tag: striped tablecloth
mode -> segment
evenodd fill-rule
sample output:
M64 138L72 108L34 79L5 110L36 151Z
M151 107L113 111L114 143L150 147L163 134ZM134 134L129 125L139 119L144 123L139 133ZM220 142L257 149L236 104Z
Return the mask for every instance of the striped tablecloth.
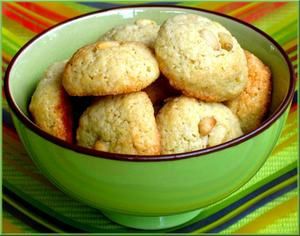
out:
M195 219L182 226L167 230L163 232L184 233L202 233L206 232L227 234L232 233L285 234L297 234L298 230L297 207L298 198L297 183L297 158L298 154L297 125L297 100L295 96L288 119L279 142L265 164L253 178L243 187L222 201L208 207ZM144 232L123 227L108 220L98 211L70 198L55 187L46 179L34 165L26 153L13 126L4 94L2 95L3 131L3 233L27 233L31 234L35 232L74 232L123 233ZM113 7L130 3L120 2L106 3L94 2L75 3L69 2L54 3L4 2L2 6L2 77L10 60L23 45L34 36L57 23L78 15L100 9ZM285 49L291 60L296 71L297 69L297 16L298 2L292 2L197 2L167 2L171 4L190 6L222 12L248 22L267 32Z

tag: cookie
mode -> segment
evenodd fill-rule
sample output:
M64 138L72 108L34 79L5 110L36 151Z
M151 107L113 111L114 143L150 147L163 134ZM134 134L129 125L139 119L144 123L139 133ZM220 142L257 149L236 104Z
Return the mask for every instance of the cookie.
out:
M46 132L66 141L72 142L72 126L73 122L71 105L70 99L65 91L62 86L61 81L62 74L67 61L55 63L47 69L45 74L38 84L36 89L33 94L29 107L29 110L32 116L34 121L40 128Z
M260 125L264 118L268 110L271 99L272 82L271 79L271 71L261 60L251 53L245 50L245 54L247 59L248 67L248 82L246 87L244 91L237 97L232 100L225 103L238 117L240 121L243 132L247 133L255 129Z
M160 153L160 139L155 120L153 107L149 98L145 92L137 92L123 95L109 96L101 98L87 109L83 114L80 119L76 137L78 145L98 150L115 153L145 155L152 155Z
M151 50L142 43L134 42L124 42L109 41L105 42L99 42L85 46L77 51L72 57L66 66L63 76L63 86L70 96L94 96L113 95L139 91L146 87L158 78L159 74L159 70L157 62Z
M169 80L172 86L182 91L185 95L195 97L204 101L215 102L219 102L232 99L240 94L246 86L247 80L247 64L245 54L237 41L228 30L218 23L198 15L188 14L181 14L167 20L160 28L155 44L155 49L156 55L161 71Z
M167 79L162 75L159 78L150 85L143 90L144 91L146 92L150 99L153 105L155 110L155 115L164 103L164 100L170 97L180 95L180 91L179 91L175 89L171 86L170 85Z
M132 24L117 26L105 33L100 39L100 40L105 41L134 41L143 43L147 46L151 48L153 48L156 37L160 27L156 22L148 19L140 19L138 20L137 20Z
M238 119L231 111L231 110L221 103L206 103L190 97L180 96L167 102L159 112L156 118L157 124L161 139L161 154L170 154L187 152L202 149L223 143L242 135L242 133Z

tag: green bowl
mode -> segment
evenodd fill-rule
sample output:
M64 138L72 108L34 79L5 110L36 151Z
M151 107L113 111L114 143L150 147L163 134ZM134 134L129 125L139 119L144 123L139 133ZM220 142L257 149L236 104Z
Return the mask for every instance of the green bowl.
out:
M182 223L190 219L199 213L200 209L219 200L224 198L247 182L261 167L277 142L285 122L294 90L294 80L291 64L283 50L273 39L255 27L228 16L213 12L185 7L155 6L136 6L134 7L124 7L100 11L74 18L56 26L39 35L26 44L13 59L7 71L5 81L5 91L12 114L15 127L29 155L45 176L64 192L75 199L100 210L112 220L131 227L147 229L155 229L171 227ZM30 120L27 108L32 94L39 80L47 67L55 62L69 58L79 47L97 40L102 33L117 25L132 22L139 18L149 18L161 23L168 18L181 13L191 13L198 14L219 22L229 29L238 40L243 48L247 49L255 54L265 62L272 70L273 85L272 102L268 117L259 128L250 133L226 143L202 150L174 155L153 156L153 157L112 154L88 149L69 144L42 131Z

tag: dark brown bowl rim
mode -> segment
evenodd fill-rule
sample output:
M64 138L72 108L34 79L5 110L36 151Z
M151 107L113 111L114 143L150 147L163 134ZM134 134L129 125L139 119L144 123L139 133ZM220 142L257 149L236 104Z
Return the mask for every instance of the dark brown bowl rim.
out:
M274 39L264 32L250 24L230 16L220 13L199 8L155 4L153 5L135 5L116 7L108 9L104 9L92 12L75 17L59 23L42 32L34 37L29 41L19 50L10 63L5 74L4 83L5 94L9 105L11 109L14 113L30 130L49 141L55 144L82 154L87 154L89 157L102 158L113 160L142 162L147 161L147 162L180 160L185 158L198 157L202 155L208 154L228 148L239 144L259 134L265 130L277 120L285 111L293 98L295 85L295 79L292 65L288 57L282 48ZM49 31L61 25L87 16L120 9L126 9L129 8L161 8L186 9L218 15L230 19L248 27L260 34L272 43L279 51L284 58L289 68L290 80L290 84L288 92L285 98L276 110L274 114L263 122L263 123L260 127L249 133L225 143L205 149L182 153L165 155L153 155L149 156L143 155L137 155L119 154L99 151L78 146L75 144L71 144L49 134L42 130L37 126L26 116L22 112L15 103L10 93L9 82L11 69L21 53L24 50L35 41Z

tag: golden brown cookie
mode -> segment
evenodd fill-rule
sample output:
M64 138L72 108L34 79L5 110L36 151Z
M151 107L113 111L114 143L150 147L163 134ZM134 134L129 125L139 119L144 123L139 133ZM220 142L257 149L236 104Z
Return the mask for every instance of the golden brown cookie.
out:
M271 99L272 82L271 79L271 71L261 60L251 53L245 50L245 54L247 59L248 67L248 82L246 87L244 91L239 96L232 100L225 103L238 117L240 119L241 125L243 132L247 133L255 129L260 125L268 110Z
M228 141L242 135L242 133L238 119L231 111L231 110L221 103L208 103L202 102L194 98L184 96L180 96L167 102L159 112L156 118L158 128L160 133L161 141L161 153L165 154L182 153L201 149L217 145Z
M66 66L63 76L63 85L69 95L76 96L91 96L114 95L138 91L146 87L159 77L159 70L157 62L151 50L142 43L134 42L124 42L108 41L106 42L99 42L85 46L77 51L70 60Z
M80 118L79 125L77 132L77 143L82 146L108 152L128 154L147 155L160 154L160 140L159 135L155 121L153 106L149 98L145 92L136 92L123 95L109 96L101 98L87 109Z
M61 79L64 68L66 61L64 62L59 62L55 63L47 69L45 74L38 84L36 89L33 95L29 106L29 110L32 116L34 121L40 128L46 132L66 141L72 142L72 129L73 119L71 106L70 99L67 94L63 88L61 83Z
M232 99L240 94L246 86L247 80L247 65L245 55L242 49L237 41L228 30L218 23L198 15L188 14L180 14L167 20L161 27L155 43L155 49L156 55L161 71L169 80L171 85L180 90L186 95L198 98L204 101L215 102L220 102Z

